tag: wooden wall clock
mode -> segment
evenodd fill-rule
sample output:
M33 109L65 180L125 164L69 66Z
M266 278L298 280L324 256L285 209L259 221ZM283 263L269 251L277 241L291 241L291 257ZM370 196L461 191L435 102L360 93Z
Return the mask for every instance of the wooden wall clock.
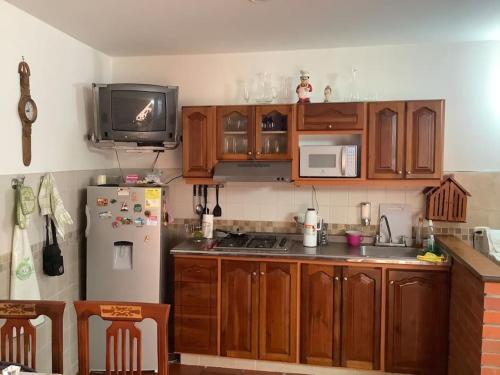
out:
M29 166L31 162L31 136L32 124L36 121L37 115L37 106L30 94L30 85L29 81L30 71L29 65L23 59L18 65L18 72L20 75L20 79L21 95L18 106L18 111L22 124L22 140L23 160L24 166Z

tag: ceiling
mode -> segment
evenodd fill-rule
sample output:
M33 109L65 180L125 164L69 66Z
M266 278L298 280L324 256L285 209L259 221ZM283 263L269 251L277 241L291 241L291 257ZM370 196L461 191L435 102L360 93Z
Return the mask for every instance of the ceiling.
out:
M12 4L81 41L112 56L240 52L344 47L435 42L491 40L500 39L500 0L269 0L252 2L248 0L89 0L79 1L57 0L6 0Z

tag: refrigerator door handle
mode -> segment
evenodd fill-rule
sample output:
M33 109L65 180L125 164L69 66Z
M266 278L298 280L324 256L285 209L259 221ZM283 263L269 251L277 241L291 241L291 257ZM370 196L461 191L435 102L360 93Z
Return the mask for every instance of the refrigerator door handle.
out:
M85 237L87 238L89 237L90 229L90 210L87 204L85 207L86 220Z

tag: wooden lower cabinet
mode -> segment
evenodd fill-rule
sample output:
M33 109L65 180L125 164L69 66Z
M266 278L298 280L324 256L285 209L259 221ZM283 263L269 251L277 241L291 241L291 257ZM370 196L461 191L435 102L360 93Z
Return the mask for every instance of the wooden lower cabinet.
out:
M381 270L373 268L349 267L343 267L342 304L342 349L341 362L342 366L347 367L378 370L380 366L380 337L381 303Z
M183 258L175 258L174 264L175 272L175 302L174 315L175 337L175 351L179 352L217 355L217 287L218 263L216 259Z
M274 262L261 262L222 260L221 287L222 318L221 327L221 354L225 356L243 358L292 362L296 361L297 282L297 267L296 263Z
M259 309L259 262L223 260L221 266L221 355L231 357L254 359L258 359L258 331Z
M386 358L386 370L392 372L417 374L422 375L443 375L447 373L448 345L449 277L447 272L403 271L388 271L387 311Z
M259 359L289 362L296 362L297 330L297 263L268 262L262 262L260 265L260 308L259 331Z
M340 280L342 268L333 266L318 264L304 264L301 269L301 345L300 362L306 364L332 366L340 366L340 346L341 284Z

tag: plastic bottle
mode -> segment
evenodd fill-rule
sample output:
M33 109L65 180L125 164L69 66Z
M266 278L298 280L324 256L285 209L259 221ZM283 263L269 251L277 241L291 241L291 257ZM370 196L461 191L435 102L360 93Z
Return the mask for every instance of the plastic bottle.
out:
M419 216L417 225L416 229L415 242L415 246L420 248L421 246L422 248L422 238L423 224L423 220L422 216Z
M429 233L427 243L427 250L434 252L435 246L434 231L433 224L432 220L429 220L428 223L428 229Z

